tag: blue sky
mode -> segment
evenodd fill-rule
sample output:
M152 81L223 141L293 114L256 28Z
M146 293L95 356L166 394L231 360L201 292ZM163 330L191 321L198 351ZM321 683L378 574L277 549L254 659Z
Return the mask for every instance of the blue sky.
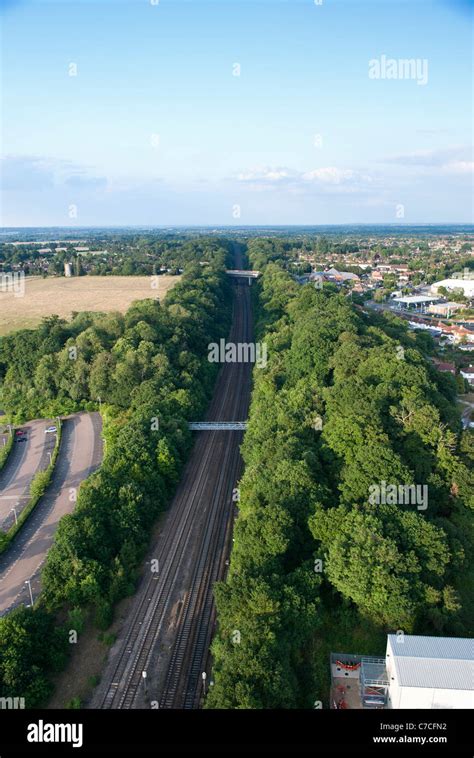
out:
M322 0L261 1L135 0L0 0L2 31L2 225L217 224L268 224L471 222L472 155L471 2L467 0ZM399 65L400 59L415 59L419 67L407 75ZM369 77L370 60L380 64L379 78ZM387 78L388 59L395 60L395 78Z

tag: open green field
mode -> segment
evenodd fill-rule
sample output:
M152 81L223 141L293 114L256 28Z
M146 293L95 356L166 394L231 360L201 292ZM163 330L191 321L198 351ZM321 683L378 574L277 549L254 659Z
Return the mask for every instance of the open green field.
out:
M13 292L0 292L0 336L19 329L35 327L43 317L55 314L64 318L70 318L73 311L99 311L103 312L116 311L124 312L134 300L149 298L163 298L166 293L181 278L177 276L161 276L157 277L139 276L85 276L68 278L62 277L50 277L45 279L37 277L27 278L24 283L24 293L20 297Z

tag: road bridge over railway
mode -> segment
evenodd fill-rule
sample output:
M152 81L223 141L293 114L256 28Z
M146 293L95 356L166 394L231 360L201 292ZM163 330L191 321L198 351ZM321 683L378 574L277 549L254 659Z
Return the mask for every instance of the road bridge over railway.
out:
M233 270L226 270L226 273L231 277L237 279L243 279L247 278L250 287L252 279L257 279L261 274L261 272L256 270L242 270L237 269Z

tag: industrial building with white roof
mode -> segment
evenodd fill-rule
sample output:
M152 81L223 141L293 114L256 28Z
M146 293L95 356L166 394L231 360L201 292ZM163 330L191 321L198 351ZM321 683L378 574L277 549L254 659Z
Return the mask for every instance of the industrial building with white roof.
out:
M455 638L389 634L387 639L386 668L389 682L387 708L474 708L474 640L467 638Z
M474 639L408 635L398 631L396 634L388 634L385 659L351 654L331 653L330 659L331 673L330 707L356 709L474 709Z

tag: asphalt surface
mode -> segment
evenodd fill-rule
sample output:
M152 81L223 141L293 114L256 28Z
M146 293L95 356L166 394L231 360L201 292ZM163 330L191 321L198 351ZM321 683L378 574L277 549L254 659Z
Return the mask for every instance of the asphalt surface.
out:
M6 531L13 525L15 518L11 507L15 507L18 517L28 502L30 485L36 473L47 468L50 461L48 452L53 452L57 434L45 434L45 430L56 422L45 420L36 420L28 423L21 427L25 437L25 441L20 441L16 435L13 447L3 468L0 472L0 530Z
M81 413L64 420L60 448L51 485L23 526L7 552L0 557L0 616L20 604L30 604L29 588L25 581L30 580L34 600L40 591L40 569L53 542L55 532L60 518L74 510L75 500L70 497L70 490L75 489L100 465L102 458L101 419L98 413Z

